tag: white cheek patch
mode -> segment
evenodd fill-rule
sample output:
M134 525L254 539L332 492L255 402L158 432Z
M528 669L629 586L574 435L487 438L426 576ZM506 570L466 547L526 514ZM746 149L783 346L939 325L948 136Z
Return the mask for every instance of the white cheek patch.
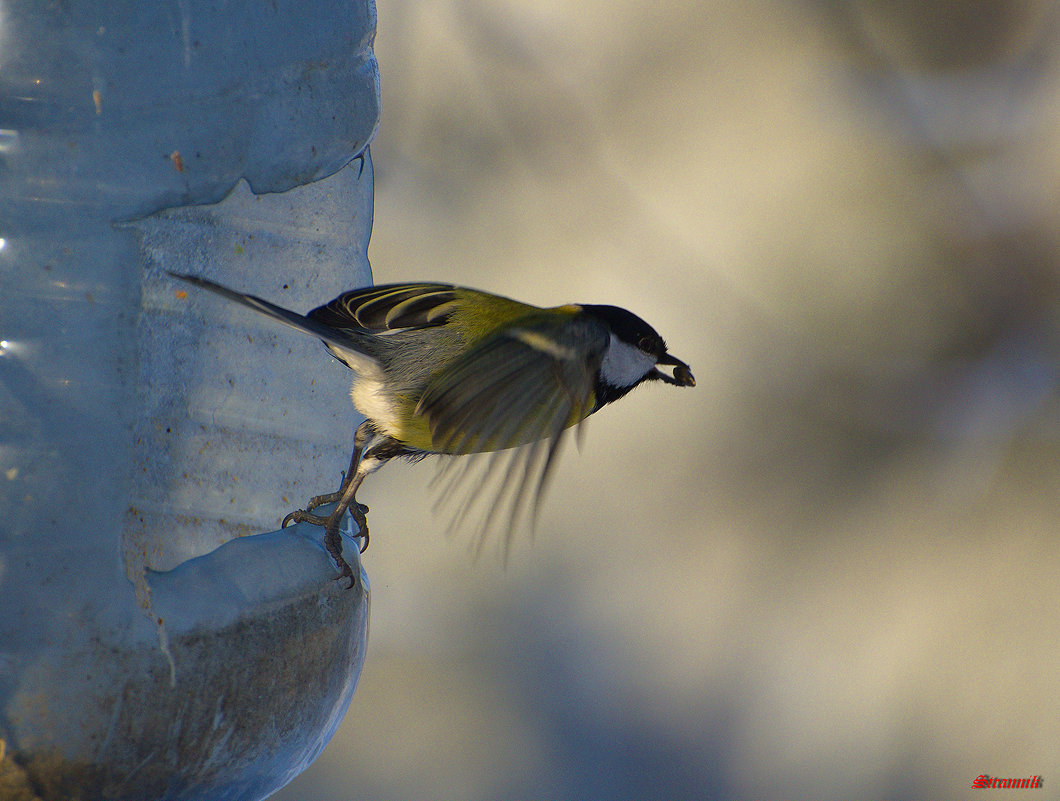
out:
M616 387L629 387L640 381L655 366L656 361L654 357L629 344L622 341L612 334L610 344L601 363L601 375L605 381Z

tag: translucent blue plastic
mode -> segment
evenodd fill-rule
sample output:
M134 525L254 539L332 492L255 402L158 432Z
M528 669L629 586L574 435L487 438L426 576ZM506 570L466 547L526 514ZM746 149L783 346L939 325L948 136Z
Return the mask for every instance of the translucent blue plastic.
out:
M372 2L43 2L16 0L0 5L0 733L6 758L70 795L148 799L258 799L290 780L322 750L349 703L363 661L368 619L367 577L347 592L321 544L321 529L304 524L277 532L284 513L337 486L358 420L346 396L348 377L319 344L173 281L163 270L199 273L303 311L371 280L367 257L373 195L371 161L353 160L365 152L378 124L379 95ZM345 550L358 571L354 541Z

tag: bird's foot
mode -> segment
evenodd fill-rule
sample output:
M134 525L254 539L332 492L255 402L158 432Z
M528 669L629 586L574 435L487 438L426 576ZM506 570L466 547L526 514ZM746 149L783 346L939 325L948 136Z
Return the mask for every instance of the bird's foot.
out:
M357 503L354 500L351 505L351 514L358 527L358 532L353 536L361 541L359 545L359 551L362 555L367 549L370 539L366 516L369 510L367 505Z
M327 517L312 514L310 511L299 509L293 511L284 517L281 527L286 528L289 524L294 523L308 522L314 525L325 526L328 521Z
M290 523L308 522L314 525L324 526L329 518L311 513L315 508L329 503L333 503L339 500L339 493L330 493L326 495L314 496L307 504L306 509L300 509L293 511L284 517L281 527L286 528ZM367 505L354 502L350 505L351 511L355 508L362 518L370 511ZM360 537L360 534L354 536Z
M339 491L313 496L308 502L306 506L305 512L311 512L316 508L320 506L340 501L343 493ZM362 514L368 514L369 508L367 505L358 503L354 501L350 503L351 508L355 506L360 510Z
M350 566L342 554L342 542L339 528L345 509L336 508L328 517L314 514L310 511L299 509L288 514L283 520L282 527L286 527L291 522L298 523L305 522L325 528L324 544L339 570L339 575L336 579L349 578L348 590L354 585L356 578ZM359 529L353 536L361 541L359 552L364 553L369 543L369 531L366 519L368 506L352 501L349 510ZM310 509L323 504L313 502L325 496L316 496L308 505ZM332 502L325 499L322 503Z
M333 553L332 556L339 570L339 574L333 580L338 581L344 579L348 579L348 583L345 589L350 589L356 584L356 577L351 567L345 559L340 555L336 556Z
M342 554L342 542L339 530L339 524L342 514L334 514L325 520L325 530L324 545L340 570L336 580L349 578L347 589L353 588L356 578L350 566ZM359 509L360 505L355 503L351 507L351 513L358 525L358 533L353 536L361 540L359 552L363 554L369 543L369 533L364 513Z

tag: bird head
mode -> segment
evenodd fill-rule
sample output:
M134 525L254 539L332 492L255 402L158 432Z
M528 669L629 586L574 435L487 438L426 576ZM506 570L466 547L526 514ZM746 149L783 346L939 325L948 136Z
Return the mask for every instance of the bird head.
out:
M581 310L605 324L610 334L610 340L601 362L598 379L598 404L603 404L617 399L644 381L658 380L677 386L695 386L695 380L687 364L669 353L665 341L647 322L627 310L614 306L581 304ZM659 366L672 368L669 372L661 370Z

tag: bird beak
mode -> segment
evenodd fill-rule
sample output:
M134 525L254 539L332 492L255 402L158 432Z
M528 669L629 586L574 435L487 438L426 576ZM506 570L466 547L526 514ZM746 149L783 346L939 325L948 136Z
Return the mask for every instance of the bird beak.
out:
M673 366L672 376L666 373L661 371L657 368L653 369L651 375L658 379L670 384L678 386L683 386L694 387L696 383L688 365L675 357L666 354L657 360L657 365L662 365Z

